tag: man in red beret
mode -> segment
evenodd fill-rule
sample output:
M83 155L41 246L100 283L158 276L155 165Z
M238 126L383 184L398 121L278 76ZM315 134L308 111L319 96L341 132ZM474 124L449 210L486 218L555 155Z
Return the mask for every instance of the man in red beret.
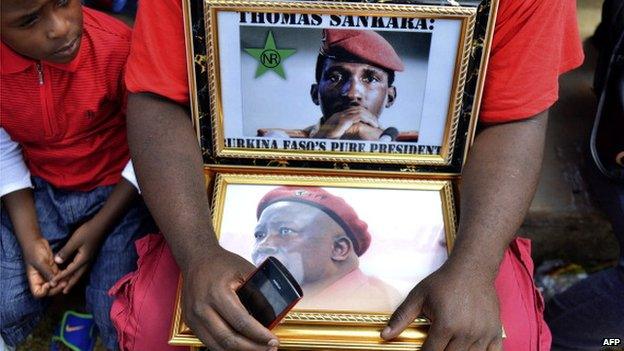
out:
M269 256L274 256L282 262L302 286L304 297L297 306L301 308L335 310L365 310L371 312L390 312L401 302L401 297L397 290L380 280L366 275L359 268L359 257L365 253L371 242L367 224L359 218L354 209L341 198L318 187L298 187L287 186L277 188L267 193L258 204L257 212L258 222L255 229L255 243L252 253L252 260L257 267Z
M380 116L384 109L392 106L397 96L397 91L394 85L395 72L404 70L403 62L390 43L375 31L366 30L325 29L317 60L315 74L316 82L312 84L310 91L312 101L321 108L322 116L318 123L301 130L259 129L258 136L282 136L327 139L379 140L382 135L388 135L390 139L398 138L405 141L417 141L417 132L389 132L392 128L384 129L379 121Z

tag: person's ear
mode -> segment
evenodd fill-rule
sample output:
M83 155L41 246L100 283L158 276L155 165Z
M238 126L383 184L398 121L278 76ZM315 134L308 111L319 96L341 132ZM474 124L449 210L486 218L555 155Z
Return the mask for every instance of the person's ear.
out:
M347 259L349 255L353 250L353 245L350 239L347 236L343 235L334 239L333 247L332 252L332 260L337 261L343 261Z
M318 95L319 90L318 89L318 85L319 84L315 83L311 85L310 92L311 98L314 104L318 106L320 103Z
M387 101L385 107L387 108L393 105L397 95L396 88L393 86L391 86L387 88Z

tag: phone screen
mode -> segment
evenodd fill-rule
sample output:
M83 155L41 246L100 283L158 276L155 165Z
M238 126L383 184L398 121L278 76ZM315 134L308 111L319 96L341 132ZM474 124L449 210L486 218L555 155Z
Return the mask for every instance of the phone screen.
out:
M271 257L264 261L256 271L237 291L238 296L251 315L266 327L272 327L302 296L301 290L290 274L277 259Z

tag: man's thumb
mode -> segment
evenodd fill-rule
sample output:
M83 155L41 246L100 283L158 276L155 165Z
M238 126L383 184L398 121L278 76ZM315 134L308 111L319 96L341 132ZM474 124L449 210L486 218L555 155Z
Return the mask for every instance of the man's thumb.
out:
M418 286L411 291L407 297L391 316L386 326L381 333L381 337L386 340L390 340L396 337L408 326L412 323L421 312L424 300L424 296Z

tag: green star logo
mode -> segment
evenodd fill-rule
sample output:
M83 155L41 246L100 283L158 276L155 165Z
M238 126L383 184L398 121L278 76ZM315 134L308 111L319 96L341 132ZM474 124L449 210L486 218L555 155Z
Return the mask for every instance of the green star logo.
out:
M244 51L256 59L259 63L255 74L255 78L258 78L271 69L282 78L286 80L286 76L283 65L284 60L293 55L297 51L294 49L278 49L276 46L274 37L272 32L269 31L263 48L244 48Z

